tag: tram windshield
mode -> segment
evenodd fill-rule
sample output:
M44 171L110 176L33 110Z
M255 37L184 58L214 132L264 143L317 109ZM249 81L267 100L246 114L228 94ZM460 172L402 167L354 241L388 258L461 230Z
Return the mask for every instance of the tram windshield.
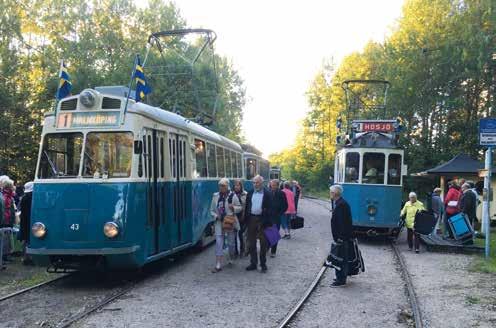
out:
M363 157L363 171L362 182L365 184L384 184L384 177L385 155L382 153L365 153Z
M255 177L256 173L256 160L252 159L247 159L246 162L246 179L249 180L250 180Z
M78 176L79 172L80 160L83 141L83 133L56 133L45 135L42 148L38 178L42 179L61 178L69 178Z
M359 170L360 158L360 154L356 152L351 152L346 154L345 178L345 182L348 183L358 183L359 181Z
M87 134L84 155L83 173L84 177L92 177L97 178L106 176L109 178L116 178L129 177L131 172L131 167L133 151L133 134L130 132L94 132Z

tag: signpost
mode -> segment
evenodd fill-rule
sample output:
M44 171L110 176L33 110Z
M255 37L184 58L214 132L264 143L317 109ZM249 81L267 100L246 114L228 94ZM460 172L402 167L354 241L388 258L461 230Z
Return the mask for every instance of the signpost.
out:
M492 147L496 145L496 118L485 118L480 120L479 129L479 138L481 146L487 146L487 149L485 157L485 164L484 193L485 195L483 199L483 224L485 235L485 255L486 259L489 258L490 252L490 195L492 195L491 190L492 156Z

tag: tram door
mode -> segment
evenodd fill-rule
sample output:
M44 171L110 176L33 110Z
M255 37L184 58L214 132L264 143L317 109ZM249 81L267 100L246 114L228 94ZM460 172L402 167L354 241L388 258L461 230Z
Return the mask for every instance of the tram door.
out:
M161 190L159 186L159 180L163 175L163 167L161 171L161 162L162 160L160 151L159 140L165 138L163 133L153 129L146 129L143 138L143 149L145 156L144 170L147 181L146 185L147 205L147 233L148 255L152 255L156 254L161 250L160 243L161 217L161 212L163 200L161 196Z
M187 161L187 152L188 140L186 136L173 133L169 133L169 151L172 182L170 188L169 198L171 207L168 212L170 219L168 226L169 228L169 234L172 247L176 247L189 242L188 233L187 215L186 210L187 206L186 191Z

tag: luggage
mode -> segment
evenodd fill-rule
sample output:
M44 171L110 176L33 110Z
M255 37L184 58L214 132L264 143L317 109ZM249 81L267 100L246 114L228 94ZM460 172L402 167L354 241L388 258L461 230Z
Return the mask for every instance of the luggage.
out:
M471 226L467 216L463 213L459 213L449 218L448 219L448 223L452 233L455 239L464 242L469 242L473 241L473 236L474 232L472 226Z
M414 227L415 232L420 233L418 234L428 235L432 233L436 225L437 221L437 220L433 214L429 212L425 211L418 211L415 216Z
M361 252L358 247L357 239L353 239L347 242L348 249L348 254L347 258L348 266L348 276L358 275L361 272L365 272L365 267L363 259ZM325 265L331 267L335 268L337 270L341 270L343 269L345 253L345 246L344 242L339 242L337 243L332 243L330 252L327 258Z
M293 230L299 229L304 227L304 218L299 216L296 216L290 220L290 228Z

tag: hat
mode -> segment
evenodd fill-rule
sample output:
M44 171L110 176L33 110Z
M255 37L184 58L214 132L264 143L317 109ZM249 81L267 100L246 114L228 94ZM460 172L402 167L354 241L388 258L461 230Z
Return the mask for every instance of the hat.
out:
M24 188L24 192L26 193L31 192L33 191L33 187L34 185L33 181L28 181L30 182L25 183Z

